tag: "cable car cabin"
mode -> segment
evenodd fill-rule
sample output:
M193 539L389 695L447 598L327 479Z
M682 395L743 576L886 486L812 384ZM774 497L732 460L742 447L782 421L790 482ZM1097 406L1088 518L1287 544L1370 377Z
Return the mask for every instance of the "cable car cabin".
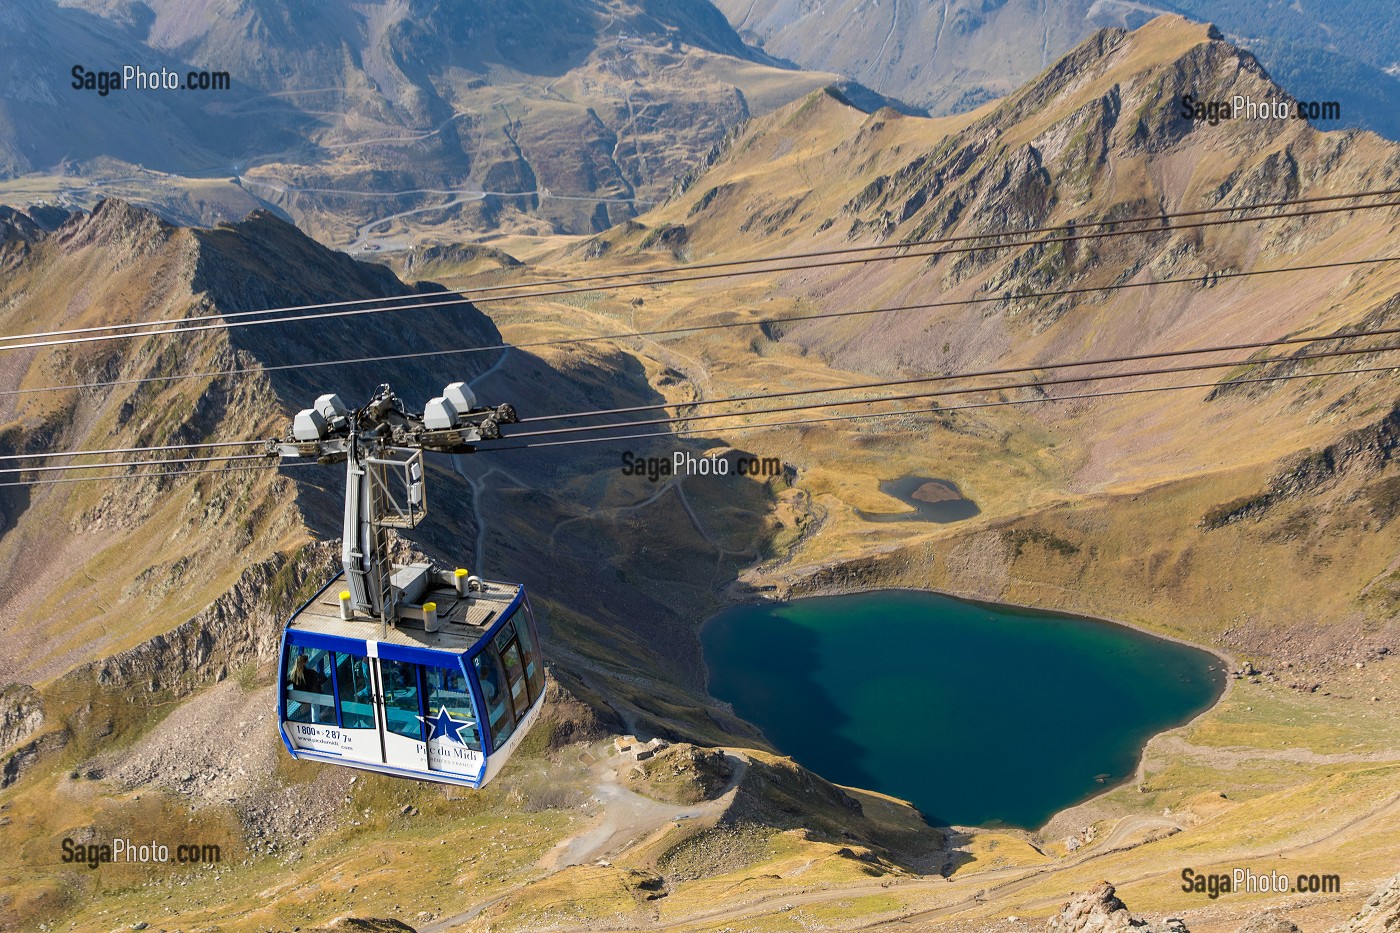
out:
M294 757L476 788L493 779L538 715L546 682L536 629L524 588L517 584L473 581L472 589L453 585L450 575L424 568L418 573L429 578L421 593L421 618L401 617L391 627L349 609L348 593L338 593L339 574L293 616L284 631L279 682L279 717L282 739Z

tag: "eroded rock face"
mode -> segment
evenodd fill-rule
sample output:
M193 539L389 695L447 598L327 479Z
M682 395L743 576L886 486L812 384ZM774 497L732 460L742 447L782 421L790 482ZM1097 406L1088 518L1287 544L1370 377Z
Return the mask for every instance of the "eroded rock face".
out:
M318 581L329 565L327 545L310 546L290 559L279 555L248 567L231 589L200 613L171 630L137 646L79 668L75 676L91 676L101 685L144 688L149 690L174 689L183 694L211 681L223 681L232 670L245 663L266 663L276 655L282 620L296 601L287 597Z
M1400 873L1381 886L1352 919L1333 929L1332 933L1397 933L1400 929Z
M27 739L37 731L44 721L43 706L40 697L32 687L22 684L12 684L0 691L0 751L5 750Z
M1082 894L1076 896L1047 922L1047 933L1138 933L1190 933L1183 921L1173 918L1154 925L1145 920L1133 917L1125 905L1116 895L1114 885L1104 881Z

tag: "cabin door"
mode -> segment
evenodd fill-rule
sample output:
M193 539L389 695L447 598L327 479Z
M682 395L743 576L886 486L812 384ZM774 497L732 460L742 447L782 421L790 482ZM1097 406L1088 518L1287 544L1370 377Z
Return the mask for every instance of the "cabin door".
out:
M382 712L377 697L373 659L360 655L337 652L334 682L341 719L341 733L344 746L341 755L352 761L383 762L383 745L381 731Z
M427 754L424 736L424 719L421 706L421 687L418 668L416 664L380 658L371 659L377 688L375 692L380 731L382 762L392 767L419 772L427 771Z

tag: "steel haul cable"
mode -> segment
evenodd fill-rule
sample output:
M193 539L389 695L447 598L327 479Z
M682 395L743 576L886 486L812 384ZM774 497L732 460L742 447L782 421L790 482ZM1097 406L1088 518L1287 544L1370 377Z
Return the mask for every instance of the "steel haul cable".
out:
M695 408L742 401L753 401L845 390L889 387L899 385L998 375L1008 375L1051 369L1092 365L1105 365L1154 359L1312 343L1327 342L1370 336L1392 336L1400 333L1399 327L1315 336L1283 338L1273 340L1183 349L1113 357L1092 358L1087 360L1042 363L994 369L822 388L788 390L747 396L663 403L523 418L518 421L522 424L659 410L670 408Z
M1400 334L1400 327L1371 329L1321 335L1278 338L1272 340L1218 345L1078 360L1049 361L1015 367L968 371L881 381L682 402L667 402L642 406L563 413L522 420L518 423L560 420L675 408L694 408L722 404L735 404L801 395L824 394L925 383L1074 368L1092 365L1105 365L1245 350L1254 350L1300 344L1321 343ZM188 444L27 453L0 456L0 461L26 460L216 448L257 446L267 444L267 439L241 441L195 442ZM1395 348L1383 346L1272 358L1252 358L1237 365L1251 365L1388 351ZM583 430L601 430L633 423L602 423L572 428L512 434L516 438ZM710 417L737 416L753 412L731 412ZM824 407L831 403L813 403L813 407ZM30 468L20 468L3 472L17 472ZM117 465L108 463L83 466Z
M0 475L4 475L28 472L42 472L71 471L91 469L139 466L150 464L173 465L252 460L266 460L267 456L260 454L238 454L212 457L144 460L112 461L90 464L66 464L55 466L22 467L0 468Z
M254 464L227 468L162 471L151 471L94 476L87 476L21 481L0 482L0 488L11 487L52 485L94 481L122 480L139 479L149 477L185 476L198 478L204 475L247 472L268 472L286 468L305 468L319 465L314 463L286 463L261 465ZM147 461L146 463L161 465L164 461ZM93 466L106 466L104 463Z
M1132 378L1238 367L1296 363L1338 357L1377 354L1400 350L1400 344L1374 347L1358 347L1276 357L1262 357L1113 373L1097 373L983 386L956 387L927 392L859 399L843 399L748 411L726 412L616 423L607 423L511 435L502 439L511 440L571 433L589 433L634 427L645 427L793 412L980 393ZM0 473L63 471L154 465L168 465L222 461L264 459L266 455L240 454L212 458L162 459L65 465L53 467L24 467L0 469ZM524 445L482 446L481 451L519 449L575 443L598 442L645 437L675 436L669 433L618 436L612 435L559 442L538 442ZM1063 363L1042 365L1034 369L1059 369L1091 364L1097 361L1071 361ZM868 386L855 385L814 390L825 393L859 390ZM1133 358L1137 360L1177 355L1180 351L1167 351ZM750 427L742 424L711 429L717 433ZM97 453L92 451L68 451L60 455L71 456ZM948 411L963 407L987 407L980 405L928 409L932 411ZM895 384L907 384L931 381L924 378L914 378ZM740 402L754 400L749 397L716 401ZM1230 385L1242 380L1228 380L1218 385ZM833 419L804 419L810 423ZM1377 371L1387 371L1396 367L1380 367ZM230 444L245 444L254 442L226 442ZM959 376L933 377L940 380ZM1197 349L1191 353L1210 352ZM1347 337L1366 336L1354 334ZM1302 374L1306 376L1327 374Z
M0 455L0 461L9 461L42 457L53 458L92 455L123 454L211 448L228 448L260 445L265 441L228 441L224 442L200 442L184 444L87 450L25 454Z
M801 410L928 398L985 391L1000 391L1115 379L1132 378L1216 369L1298 362L1336 357L1400 351L1400 344L1379 347L1351 348L1290 356L1213 362L1120 373L1092 374L973 387L957 387L926 392L862 399L831 401L744 411L680 416L624 422L585 425L506 435L504 439L508 440L624 428L687 423L764 414L773 414ZM937 376L819 390L794 390L795 393L848 391L876 386L885 387L944 380L957 377ZM754 396L749 399L759 400L789 393L777 393L772 396ZM1177 355L1180 351L1172 351L1159 356ZM1053 368L1065 368L1071 364L1062 364ZM1145 358L1158 358L1157 353ZM1029 370L1050 368L1041 366Z
M783 427L801 427L815 424L866 419L878 419L923 414L940 414L975 409L1086 400L1205 388L1227 388L1239 385L1352 375L1400 372L1400 364L1388 366L1366 367L1335 371L1243 378L1234 380L1126 389L1024 399L1002 400L916 409L903 409L889 412L861 413L724 427L707 430L662 431L628 435L549 441L501 447L483 448L483 452L490 452L612 442L624 440L668 438L737 433Z
M1243 378L1231 380L1136 388L1024 399L1003 400L870 413L860 413L733 426L703 431L663 431L615 436L581 438L485 448L477 452L494 452L612 442L641 439L663 439L704 435L743 433L758 430L867 419L872 420L923 414L940 414L976 409L1087 400L1206 388L1227 388L1242 385L1394 372L1400 371L1400 364L1388 366L1364 367L1342 370ZM235 468L116 474L108 476L60 478L0 483L0 487L37 486L79 482L134 479L150 476L201 476L206 474L273 470L317 465L310 462L262 466L252 465Z

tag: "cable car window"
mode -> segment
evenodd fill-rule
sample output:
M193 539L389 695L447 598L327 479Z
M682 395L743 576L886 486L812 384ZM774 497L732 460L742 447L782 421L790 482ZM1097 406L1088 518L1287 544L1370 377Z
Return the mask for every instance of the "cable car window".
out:
M514 638L503 644L500 636L507 634L504 630L495 640L495 645L505 666L508 685L517 721L525 715L530 705L527 684L518 643Z
M411 738L423 739L423 721L420 715L417 665L380 658L380 663L386 722L389 731Z
M488 719L494 746L498 749L513 732L515 723L507 697L505 673L494 650L488 644L473 660L488 712Z
M544 680L543 668L537 647L535 635L529 616L517 618L516 627L523 657L526 674L529 685L531 699L538 698L543 690Z
M329 667L329 653L323 649L294 646L289 649L287 657L286 700L287 720L306 723L335 724L336 720Z
M427 716L431 725L445 708L453 725L453 731L471 750L481 751L481 743L477 716L466 680L460 670L425 665L423 669L423 679L427 697ZM429 737L438 737L436 732Z
M372 685L369 668L369 659L361 656L336 653L336 681L343 728L375 729L376 725L373 706Z

